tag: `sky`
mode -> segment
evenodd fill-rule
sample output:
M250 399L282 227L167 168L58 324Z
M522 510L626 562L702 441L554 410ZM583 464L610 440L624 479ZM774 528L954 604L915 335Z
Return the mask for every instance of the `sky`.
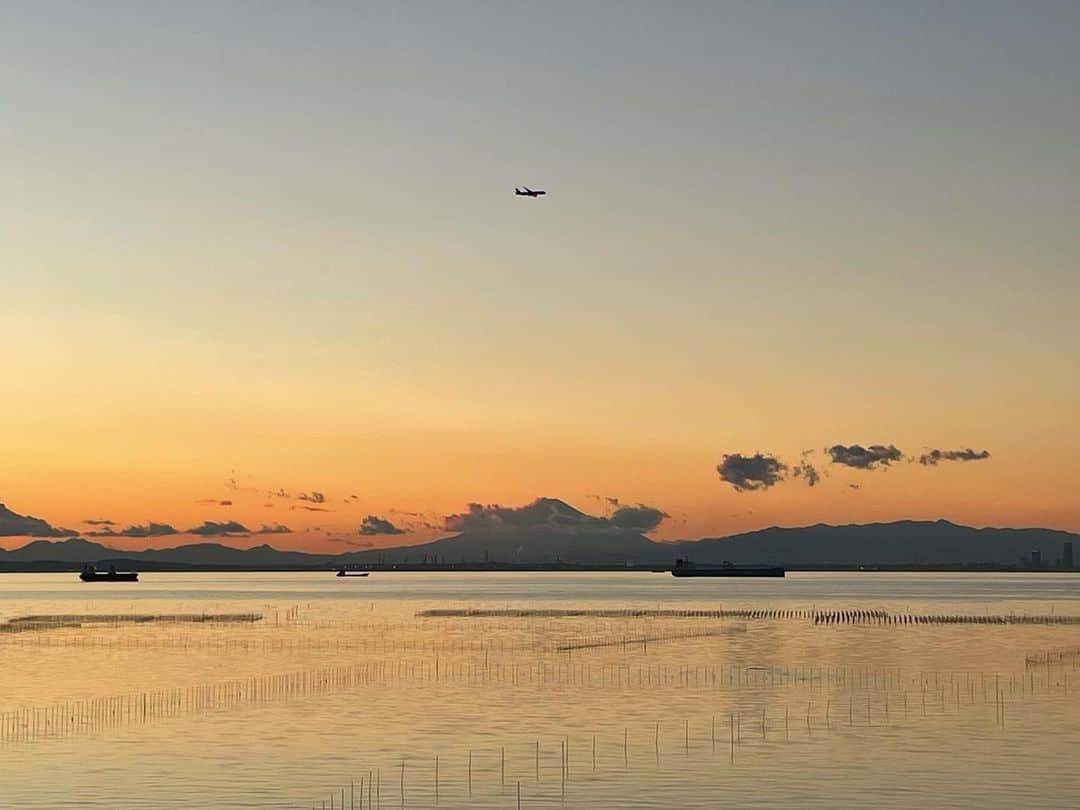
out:
M1075 3L594 3L19 3L0 7L0 392L0 498L11 510L82 532L163 523L182 531L206 522L289 528L273 545L317 550L430 539L471 502L516 506L553 496L596 514L639 503L669 515L650 535L658 539L724 535L764 526L944 518L970 524L1080 529L1080 318L1080 150L1080 7ZM549 191L540 200L513 196L521 184ZM882 456L850 454L852 446L898 449ZM926 464L921 455L973 450Z

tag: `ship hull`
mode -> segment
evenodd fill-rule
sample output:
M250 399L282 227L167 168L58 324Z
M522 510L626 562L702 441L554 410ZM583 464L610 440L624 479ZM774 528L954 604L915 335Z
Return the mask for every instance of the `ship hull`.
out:
M736 567L719 567L715 568L699 567L679 567L671 570L672 575L676 577L785 577L785 569L781 567L742 568Z

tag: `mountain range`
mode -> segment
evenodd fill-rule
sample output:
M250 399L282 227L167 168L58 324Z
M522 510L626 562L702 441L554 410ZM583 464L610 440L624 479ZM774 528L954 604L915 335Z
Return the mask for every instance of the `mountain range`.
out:
M477 511L456 534L423 544L329 554L282 551L265 544L244 550L216 543L198 543L138 551L120 550L76 537L63 540L37 540L10 551L0 549L0 570L68 570L86 563L115 564L142 570L233 569L322 569L339 565L456 565L467 564L516 565L669 566L679 557L699 563L773 564L793 568L914 567L1029 567L1032 551L1040 554L1044 567L1053 567L1066 556L1064 544L1080 541L1080 535L1053 529L972 528L942 520L840 525L821 524L792 528L773 527L733 536L669 542L653 541L641 532L608 519L589 516L556 499L543 498L524 508L491 512Z

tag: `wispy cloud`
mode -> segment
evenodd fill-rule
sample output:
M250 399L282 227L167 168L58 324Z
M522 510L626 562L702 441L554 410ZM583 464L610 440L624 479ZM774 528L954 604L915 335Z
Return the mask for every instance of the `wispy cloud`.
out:
M955 450L946 450L934 449L920 456L919 463L925 466L935 466L941 462L965 462L982 460L990 458L990 454L988 450L975 451L971 448Z
M110 527L104 530L86 533L88 536L101 537L117 537L140 538L156 537L173 535L181 533L170 524L151 521L145 524L135 524L118 531Z
M367 536L386 535L397 535L404 534L405 530L396 526L390 521L375 515L367 515L363 520L358 532L361 535Z
M901 461L903 457L902 452L892 444L887 445L871 445L867 448L857 444L847 446L838 444L826 449L833 463L857 469L872 470L882 466L888 466L895 462Z
M810 459L814 452L813 450L804 450L801 455L800 462L792 468L792 478L802 478L809 487L814 487L820 480L820 474Z
M279 534L287 534L292 533L292 530L287 526L280 524L263 524L257 531L253 532L260 535Z
M203 524L189 529L187 533L202 536L224 536L242 534L248 534L250 530L243 525L235 521L216 522L212 521L205 521Z

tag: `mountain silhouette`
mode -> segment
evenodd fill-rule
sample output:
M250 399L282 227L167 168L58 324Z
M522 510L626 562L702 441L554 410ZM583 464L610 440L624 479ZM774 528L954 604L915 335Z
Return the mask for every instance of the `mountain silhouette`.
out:
M823 524L791 528L774 527L727 537L669 542L655 542L640 532L621 527L608 518L592 517L556 499L541 499L529 506L513 509L478 507L461 517L459 533L427 543L333 554L321 554L278 550L266 544L242 550L215 543L196 543L168 548L137 551L119 550L78 538L60 541L36 540L11 551L0 550L0 570L64 568L84 563L116 561L143 570L210 568L235 569L316 568L345 564L478 564L545 565L557 564L667 566L680 556L698 563L775 564L795 568L1019 566L1036 550L1049 568L1063 555L1063 543L1080 541L1080 535L1052 529L971 528L946 521L903 521L835 526Z

